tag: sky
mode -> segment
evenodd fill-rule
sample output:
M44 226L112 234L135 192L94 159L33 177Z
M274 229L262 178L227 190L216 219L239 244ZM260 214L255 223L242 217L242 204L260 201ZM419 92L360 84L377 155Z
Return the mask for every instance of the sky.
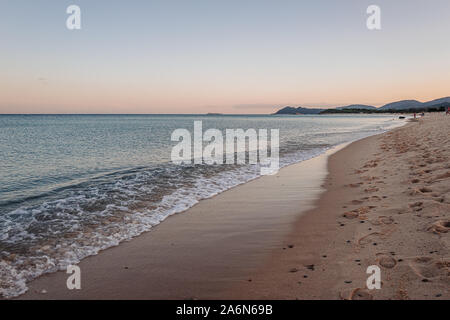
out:
M331 107L353 104L381 105L403 99L426 101L450 95L450 1L446 0L308 0L160 0L130 1L102 0L0 0L0 113L203 113L214 112L240 114L271 113L284 106ZM366 25L368 5L377 4L381 10L381 30L369 30ZM68 5L78 5L81 10L81 30L69 30L66 26Z

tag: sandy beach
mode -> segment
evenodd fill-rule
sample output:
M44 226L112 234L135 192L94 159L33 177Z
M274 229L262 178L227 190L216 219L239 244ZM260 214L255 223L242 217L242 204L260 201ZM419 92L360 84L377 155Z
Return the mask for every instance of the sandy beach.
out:
M285 246L274 253L269 264L262 268L252 282L235 291L241 298L250 297L259 299L450 299L450 256L449 252L450 208L450 174L449 149L450 118L437 113L390 132L358 141L330 157L328 165L329 173L324 186L327 190L316 204L316 208L299 218L292 233L285 241ZM378 265L381 270L382 290L366 290L367 277L366 270L369 265Z
M326 155L284 168L275 176L262 177L201 202L184 213L172 216L153 230L125 243L83 260L79 265L82 272L82 290L68 290L66 286L67 274L62 272L45 275L29 283L29 291L19 299L450 299L450 280L449 276L450 178L449 149L450 118L440 114L433 114L387 133L360 140ZM366 270L369 265L378 265L381 269L382 289L368 291L365 287L367 277Z

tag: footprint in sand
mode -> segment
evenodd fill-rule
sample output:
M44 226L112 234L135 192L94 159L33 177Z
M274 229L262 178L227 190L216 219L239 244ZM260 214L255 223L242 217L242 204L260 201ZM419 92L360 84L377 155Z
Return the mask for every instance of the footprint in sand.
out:
M434 278L441 276L447 276L450 271L450 259L442 259L436 260L430 257L417 257L412 259L409 263L410 267L415 274L421 278L429 281Z
M373 232L371 233L366 235L357 240L357 244L360 245L366 245L372 243L376 243L376 242L379 238L382 235L378 232Z
M369 213L369 212L371 208L369 207L363 207L350 211L344 213L343 216L344 217L348 219L353 219L357 218L366 219L365 214Z
M432 191L432 189L427 187L423 187L419 189L420 192L425 193L431 193Z
M421 201L409 204L409 207L412 208L416 208L421 207L423 206L423 202L419 202Z
M444 203L446 199L445 198L445 197L438 196L433 199L433 200L439 203Z
M379 191L379 188L375 187L368 187L370 188L366 188L364 191L368 193L376 192Z
M378 225L382 225L380 224L388 225L392 224L396 221L390 216L380 216L371 224Z
M415 189L409 192L409 195L413 196L418 195L427 194L433 192L433 190L431 188L427 187L421 187L423 188Z
M363 166L363 168L374 168L378 166L378 161L374 160L372 161L370 161Z
M436 176L435 180L440 180L450 178L450 171L448 172L447 172L443 174Z
M379 253L375 256L377 256L377 261L379 265L385 268L390 269L394 268L396 266L397 262L392 256L382 253Z
M347 211L349 212L345 212L343 215L343 217L347 218L348 219L354 219L358 217L360 215L357 212L353 211Z
M436 234L440 234L449 232L450 228L450 220L439 220L435 222L427 229L427 231L432 232Z

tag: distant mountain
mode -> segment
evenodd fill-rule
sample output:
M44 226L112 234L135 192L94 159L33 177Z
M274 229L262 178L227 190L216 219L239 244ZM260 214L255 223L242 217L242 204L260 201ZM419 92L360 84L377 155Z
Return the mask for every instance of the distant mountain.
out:
M379 110L402 110L413 109L426 108L437 107L442 106L448 103L450 103L450 97L445 97L423 103L416 100L405 100L387 104L379 108Z
M275 114L283 115L286 114L297 114L297 109L289 106L288 106L286 107L285 107L277 111Z
M403 110L420 108L422 107L422 103L416 100L401 100L403 101L392 102L394 103L389 103L379 108L379 110Z
M287 115L306 114L318 114L326 109L302 108L304 107L300 107L296 108L288 106L286 107L285 107L275 113L277 115Z
M450 103L450 97L445 97L443 98L437 99L427 102L423 103L423 107L430 107L435 105L439 105L445 103Z
M354 105L350 105L336 108L338 110L346 110L350 109L355 110L376 110L377 108L373 106L357 104L352 104Z
M368 105L354 104L331 109L319 109L298 107L298 108L287 106L275 113L279 115L286 114L286 115L305 114L335 113L350 113L354 110L361 110L362 113L366 109L370 113L376 112L397 111L411 111L411 109L421 109L425 111L429 109L433 110L433 108L437 110L450 107L450 97L445 97L422 103L422 102L415 100L405 100L389 103L379 108Z
M318 114L324 110L324 109L307 108L299 107L298 106L297 111L298 113L303 114Z

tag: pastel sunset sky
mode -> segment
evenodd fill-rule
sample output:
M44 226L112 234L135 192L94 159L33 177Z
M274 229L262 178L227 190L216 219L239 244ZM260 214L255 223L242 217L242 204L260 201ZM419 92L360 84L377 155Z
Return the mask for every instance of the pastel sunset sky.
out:
M450 95L450 0L309 0L183 0L131 1L97 0L0 0L0 113L202 113L211 112L234 113L270 113L283 106L330 107L355 103L377 105L404 99L430 100ZM366 26L366 9L371 3L381 7L382 31L369 31ZM81 7L81 30L67 30L66 25L66 9L71 3Z

